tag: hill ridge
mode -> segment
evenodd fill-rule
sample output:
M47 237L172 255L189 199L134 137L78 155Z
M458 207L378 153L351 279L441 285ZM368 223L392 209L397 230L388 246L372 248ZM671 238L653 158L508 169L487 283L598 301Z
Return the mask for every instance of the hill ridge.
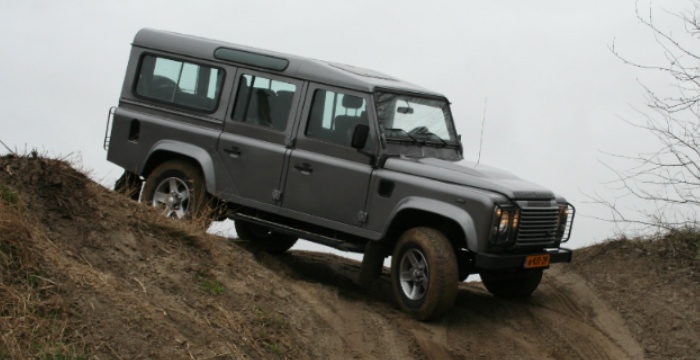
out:
M258 252L243 242L209 235L189 225L161 217L154 209L141 205L98 185L66 161L33 155L4 155L0 159L0 358L41 358L268 359L333 359L364 358L387 359L504 358L584 359L588 358L631 359L698 358L700 329L698 243L690 234L656 241L630 240L612 241L575 251L573 264L552 267L531 300L510 301L493 298L479 283L460 283L455 307L444 319L431 323L419 323L396 309L387 273L374 283L369 292L354 284L361 265L356 261L322 253L294 251L278 257Z

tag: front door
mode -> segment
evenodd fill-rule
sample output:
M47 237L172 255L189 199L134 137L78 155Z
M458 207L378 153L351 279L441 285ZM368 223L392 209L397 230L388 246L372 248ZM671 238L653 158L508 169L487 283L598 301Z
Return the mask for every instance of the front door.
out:
M304 112L305 121L302 121L298 131L295 148L292 150L287 168L284 195L282 205L282 213L299 218L303 215L322 220L318 223L323 226L323 220L342 223L359 227L364 221L364 212L372 169L369 157L350 146L354 126L361 123L368 124L367 110L369 97L365 94L333 89L317 85L309 87L311 103ZM371 150L375 145L369 140L366 149Z

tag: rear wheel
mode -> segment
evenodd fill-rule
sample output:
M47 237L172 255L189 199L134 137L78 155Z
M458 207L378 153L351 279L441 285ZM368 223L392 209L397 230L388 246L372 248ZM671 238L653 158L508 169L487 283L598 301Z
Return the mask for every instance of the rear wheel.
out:
M430 320L439 317L453 306L457 291L458 268L457 261L453 248L448 239L440 231L426 227L417 227L404 232L397 243L392 258L391 277L395 296L401 308L415 318L419 320Z
M207 194L203 176L199 168L190 162L181 160L171 160L158 165L151 173L146 180L143 192L143 202L163 210L164 215L174 219L182 219L198 221L202 221L203 225L208 227L211 221L209 217L212 211L209 198Z
M543 275L543 269L532 270L512 272L484 271L479 272L484 285L490 293L498 297L505 298L527 298L534 292L540 283Z
M235 228L239 238L243 240L250 241L253 246L271 254L280 254L285 252L291 248L296 242L297 238L275 232L264 226L236 220L235 223Z

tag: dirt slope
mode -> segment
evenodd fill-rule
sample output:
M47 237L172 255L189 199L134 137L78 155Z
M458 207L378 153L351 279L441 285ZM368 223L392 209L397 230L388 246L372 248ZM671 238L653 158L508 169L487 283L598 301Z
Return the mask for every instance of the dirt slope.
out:
M279 358L298 359L568 359L696 359L700 354L700 275L697 239L688 236L649 242L627 240L611 242L576 252L574 264L552 267L534 297L523 302L494 299L479 283L461 283L455 307L444 319L429 324L415 321L398 311L392 299L389 278L385 273L368 292L355 285L360 263L319 252L292 252L278 258L255 252L243 243L204 234L193 228L164 219L150 210L99 186L64 162L31 155L0 157L0 358L201 359Z

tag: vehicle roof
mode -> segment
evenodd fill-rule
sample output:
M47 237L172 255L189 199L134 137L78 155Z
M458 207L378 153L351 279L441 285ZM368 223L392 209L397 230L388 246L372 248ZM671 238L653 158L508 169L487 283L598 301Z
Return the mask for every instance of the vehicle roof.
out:
M289 63L285 70L276 72L288 76L325 84L338 86L361 91L372 92L378 89L393 89L398 91L444 97L444 95L376 71L343 64L324 61L255 48L247 46L171 32L145 28L137 32L132 45L150 49L174 53L220 62L229 62L214 57L215 49L226 48L239 50L286 59ZM243 65L247 67L255 67L248 65Z

